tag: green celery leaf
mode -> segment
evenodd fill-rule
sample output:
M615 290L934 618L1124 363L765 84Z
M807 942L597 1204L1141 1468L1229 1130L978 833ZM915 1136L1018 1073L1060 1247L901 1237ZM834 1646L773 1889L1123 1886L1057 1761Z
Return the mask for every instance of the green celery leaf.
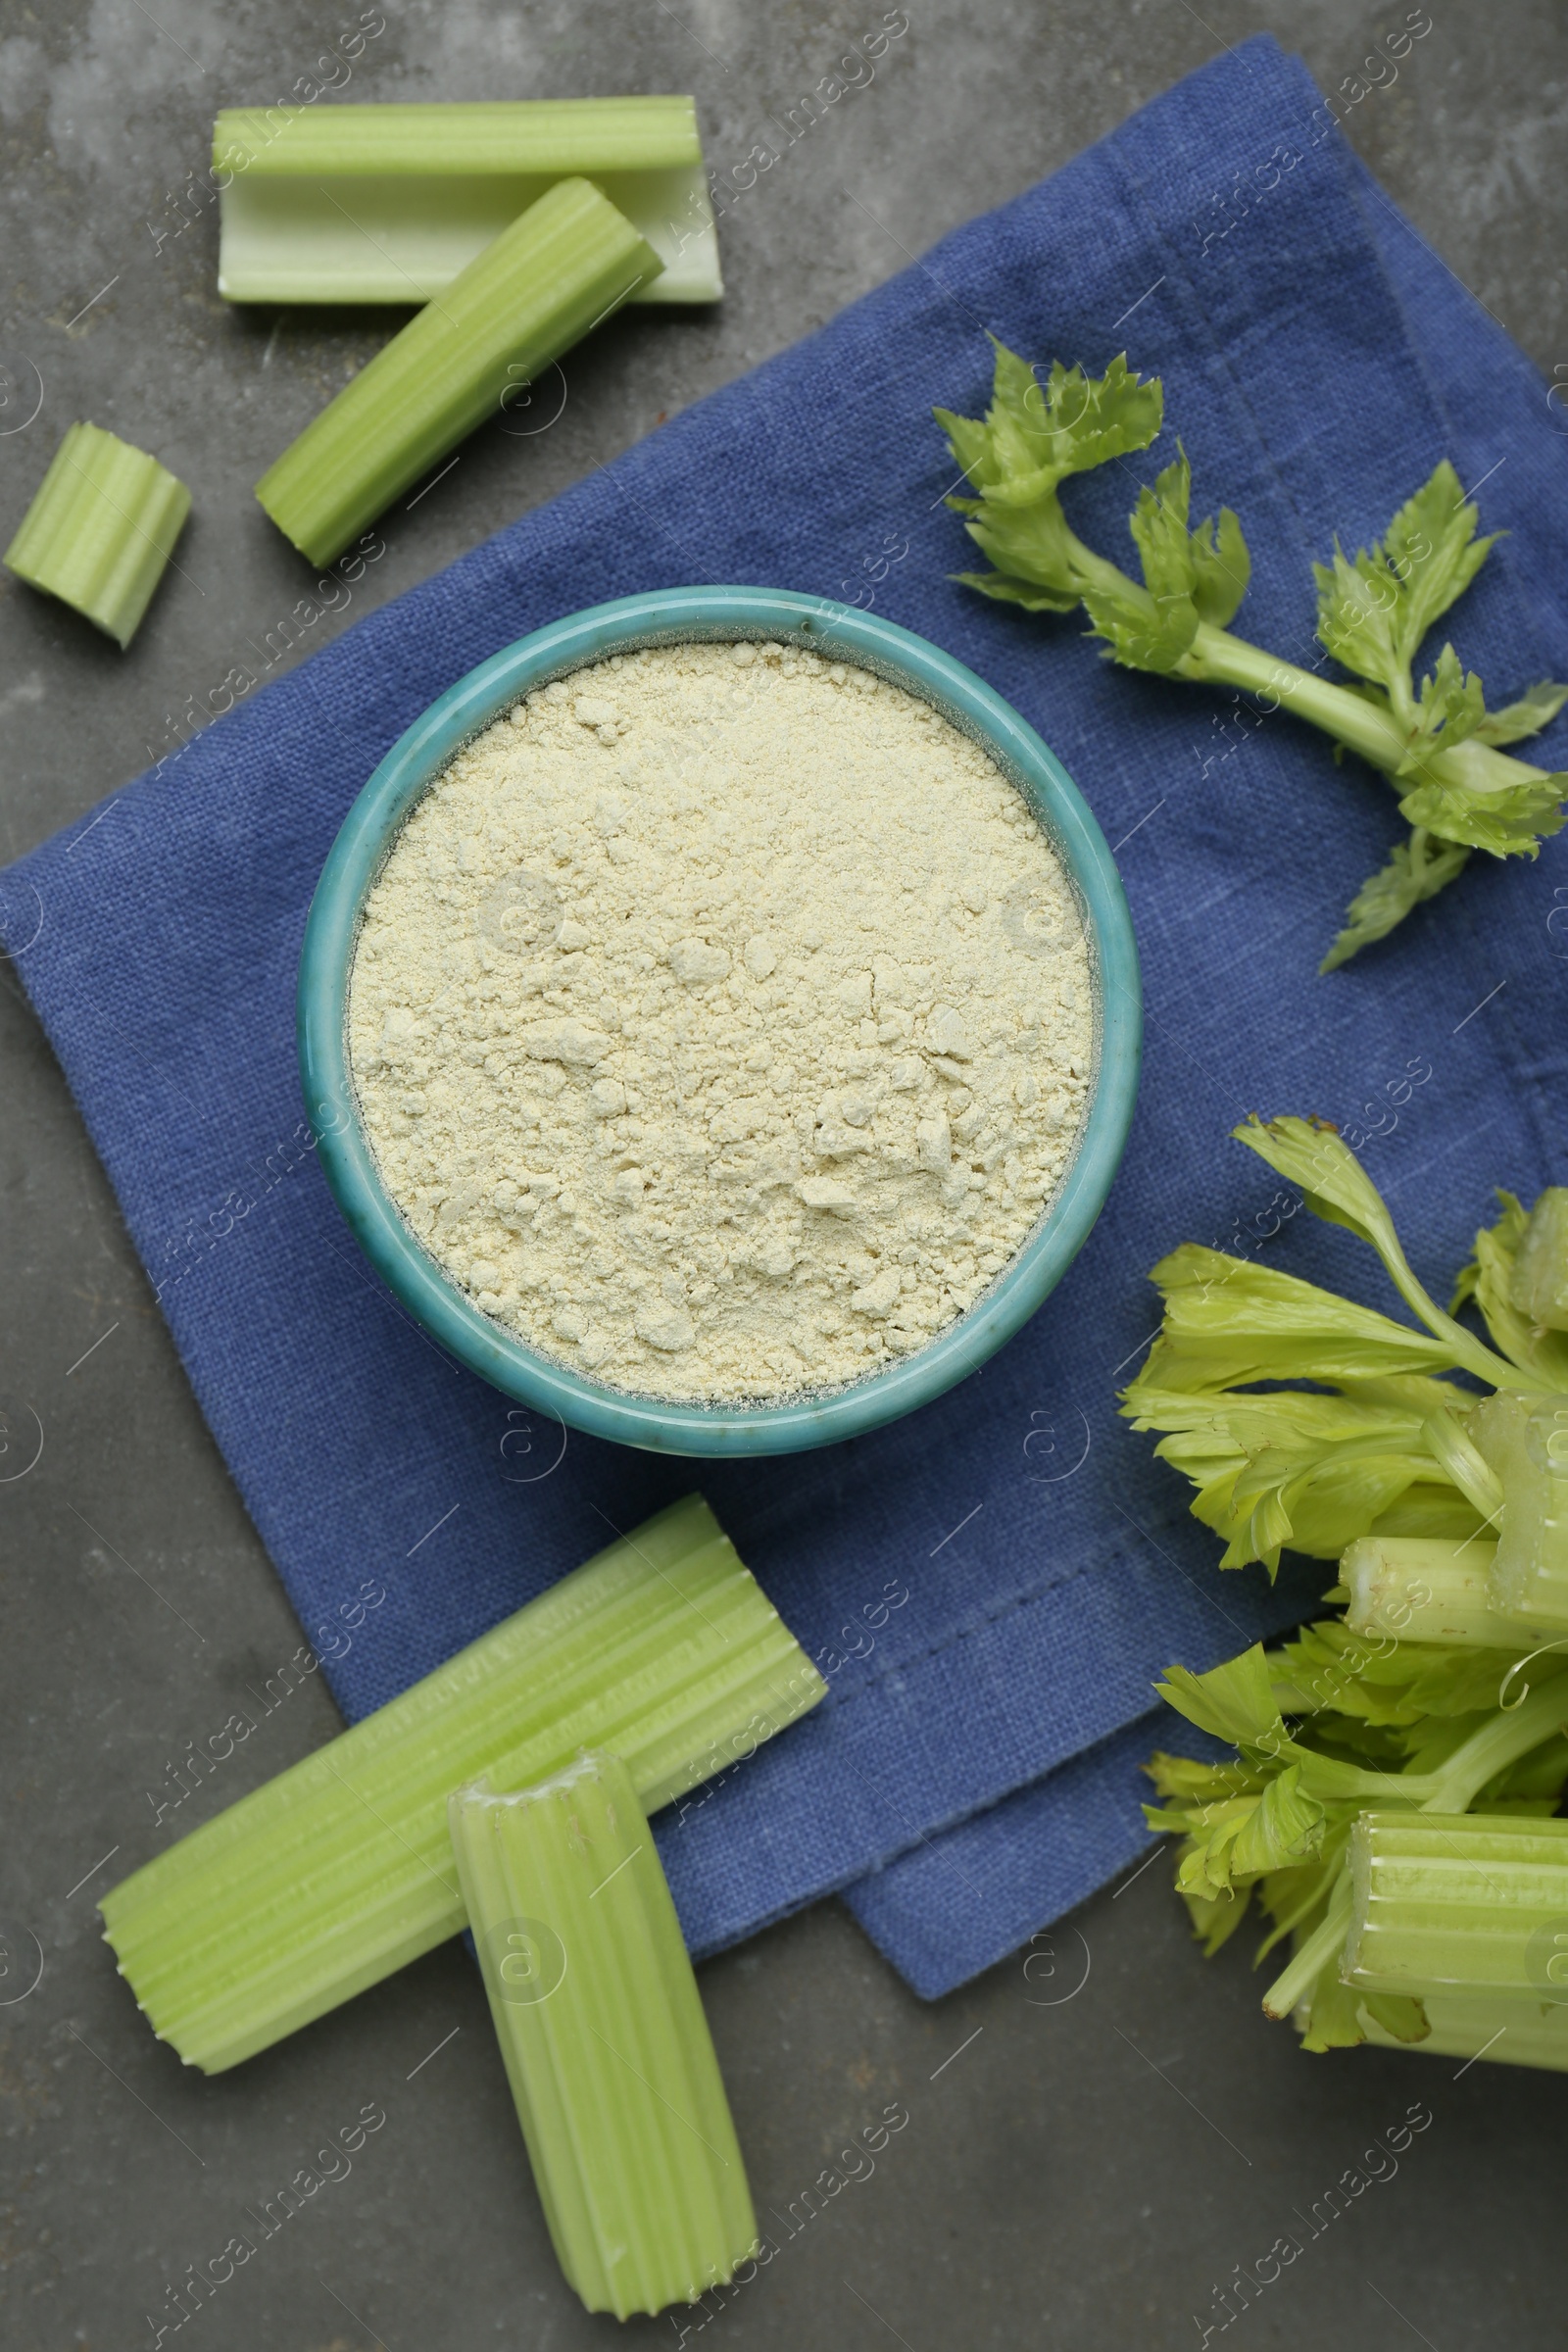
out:
M1307 1207L1324 1220L1344 1226L1376 1249L1387 1264L1404 1267L1404 1257L1385 1203L1349 1148L1330 1123L1286 1115L1264 1123L1253 1115L1231 1133L1259 1155L1276 1172L1300 1188Z
M1183 453L1157 475L1153 488L1144 485L1129 522L1130 533L1138 547L1145 584L1157 603L1189 596L1196 582L1188 530L1191 480L1189 463Z
M965 526L971 538L1002 574L1045 588L1065 601L1060 609L1071 610L1082 592L1073 572L1068 529L1054 490L1026 506L999 506L988 499Z
M1075 589L1065 593L998 571L989 573L965 572L950 575L956 583L968 586L995 600L1016 604L1028 611L1073 612L1080 600Z
M1216 521L1206 518L1192 532L1190 546L1194 576L1193 599L1201 621L1222 629L1229 624L1247 592L1250 575L1250 558L1238 517L1230 508L1222 508Z
M1205 1957L1212 1957L1239 1928L1250 1912L1250 1887L1243 1887L1219 1896L1206 1898L1179 1888L1189 1913L1195 1936L1202 1945Z
M1054 362L1045 386L1022 360L997 342L995 400L987 418L999 462L999 476L991 494L1007 503L1022 503L1041 495L1067 475L1088 470L1114 458L1148 447L1157 435L1162 421L1163 390L1158 378L1145 382L1127 369L1125 353L1113 360L1102 377L1090 378L1079 366L1069 369Z
M1165 1299L1165 1315L1159 1338L1139 1375L1123 1394L1133 1401L1146 1384L1160 1391L1214 1389L1266 1380L1310 1379L1326 1383L1395 1374L1435 1372L1452 1366L1453 1352L1442 1340L1285 1272L1194 1244L1182 1244L1158 1262L1150 1275Z
M1177 595L1161 605L1128 581L1125 589L1086 588L1081 598L1096 633L1108 641L1108 657L1127 667L1163 674L1173 672L1191 646L1199 624L1196 607L1188 597Z
M1430 627L1473 580L1497 535L1476 539L1477 510L1466 502L1453 467L1445 460L1395 516L1384 539L1347 559L1337 545L1332 566L1314 565L1319 591L1318 638L1335 658L1358 675L1402 693L1407 685L1411 662Z
M1293 1763L1267 1785L1256 1805L1242 1828L1230 1852L1233 1873L1251 1878L1315 1857L1320 1849L1328 1810L1300 1788L1301 1767Z
M1155 1688L1158 1695L1198 1728L1245 1749L1266 1744L1269 1751L1288 1755L1290 1747L1273 1694L1269 1669L1261 1643L1255 1643L1240 1655L1199 1676L1179 1664L1167 1668L1165 1677Z
M1453 466L1444 459L1423 487L1415 492L1393 518L1383 543L1375 543L1372 553L1400 590L1400 649L1407 666L1434 621L1454 603L1472 581L1500 533L1475 538L1479 511L1466 500Z
M1166 1751L1157 1751L1142 1769L1161 1794L1180 1799L1185 1806L1199 1806L1217 1802L1239 1794L1259 1793L1264 1783L1239 1758L1218 1765Z
M1349 1543L1386 1515L1412 1485L1432 1489L1446 1475L1425 1442L1424 1430L1448 1404L1465 1402L1464 1393L1433 1380L1393 1379L1346 1384L1338 1396L1286 1388L1264 1393L1184 1393L1141 1385L1126 1394L1136 1428L1162 1430L1155 1453L1189 1478L1197 1490L1192 1514L1226 1540L1223 1569L1260 1561L1274 1574L1282 1547L1336 1560ZM1460 1529L1461 1538L1475 1526L1473 1511Z
M1494 746L1502 746L1528 737L1538 732L1554 716L1568 699L1568 685L1544 681L1529 688L1518 701L1485 716L1474 732L1477 740Z
M1527 773L1524 781L1480 786L1432 777L1399 800L1400 812L1414 825L1499 857L1539 854L1540 838L1557 833L1568 814L1561 805L1568 792L1568 772L1536 777ZM1513 766L1504 754L1496 757L1507 766Z
M1482 1314L1493 1343L1515 1364L1543 1375L1556 1390L1568 1392L1568 1334L1536 1326L1511 1304L1510 1290L1516 1259L1528 1226L1528 1214L1515 1195L1499 1189L1496 1195L1503 1211L1496 1223L1476 1233L1472 1257L1459 1272L1451 1303L1451 1312L1472 1301Z
M993 399L983 423L941 409L934 412L956 460L977 490L999 505L1027 505L1053 491L1061 478L1149 445L1158 433L1162 417L1162 389L1157 378L1144 382L1127 368L1125 355L1118 356L1100 379L1054 362L1044 386L1029 364L996 339Z
M996 478L996 468L991 453L991 438L986 424L979 420L965 418L944 408L935 408L931 414L946 435L952 456L971 484L982 490Z
M1318 593L1317 637L1332 657L1360 677L1402 691L1407 669L1398 653L1398 585L1363 552L1352 564L1337 544L1332 565L1313 564Z
M1473 672L1465 674L1451 645L1445 643L1435 671L1422 679L1418 700L1416 732L1408 750L1394 773L1399 779L1427 779L1432 775L1432 752L1451 747L1473 735L1487 714L1481 679Z
M1341 966L1364 947L1385 937L1418 905L1436 895L1458 875L1470 855L1467 845L1435 839L1423 828L1415 829L1407 842L1396 844L1387 865L1362 885L1348 907L1348 919L1318 968L1321 974Z

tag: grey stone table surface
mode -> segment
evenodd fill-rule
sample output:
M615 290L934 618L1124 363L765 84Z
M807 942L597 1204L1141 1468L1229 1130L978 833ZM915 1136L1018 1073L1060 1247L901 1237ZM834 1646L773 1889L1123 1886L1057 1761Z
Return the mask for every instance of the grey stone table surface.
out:
M452 1945L231 2076L203 2081L149 2035L98 1936L93 1899L146 1839L150 1788L299 1639L286 1601L205 1429L59 1071L14 981L0 966L0 1329L4 1850L0 1863L0 2300L7 2352L122 2351L173 2330L175 2288L368 2104L385 2124L178 2331L224 2352L470 2352L489 2343L554 2352L616 2340L615 2323L583 2316L553 2265L471 1963ZM1220 2327L1216 2289L1292 2231L1304 2251L1233 2325L1252 2344L1542 2348L1561 2341L1561 2084L1552 2077L1374 2052L1313 2062L1261 2019L1244 1952L1204 1965L1155 1866L944 2003L921 2005L831 1903L703 1968L702 1983L774 2260L724 2306L628 2327L635 2343L858 2347L1186 2346ZM216 219L192 192L216 106L278 98L360 11L294 0L5 0L0 16L5 208L0 334L0 528L9 536L66 421L83 415L156 449L196 493L180 562L129 656L0 574L0 857L13 857L138 772L192 696L291 607L295 560L250 497L262 467L386 335L387 318L229 312L215 293ZM1268 24L1333 86L1405 15L1346 0L908 0L909 31L797 161L725 226L725 303L681 320L627 314L581 360L560 423L533 439L486 431L409 519L352 609L394 595L880 281L951 227L1060 164L1203 58ZM1426 237L1550 375L1568 357L1568 21L1553 0L1431 0L1431 29L1348 131ZM695 89L711 162L734 162L882 13L811 0L388 0L347 94L378 99ZM336 1728L327 1694L312 1684L273 1710L192 1817L310 1750ZM892 2101L909 2116L874 2164L808 2218L803 2192ZM1432 2120L1399 2154L1369 2155L1415 2102ZM1332 2222L1326 2192L1353 2167L1368 2183ZM34 367L45 406L18 431Z

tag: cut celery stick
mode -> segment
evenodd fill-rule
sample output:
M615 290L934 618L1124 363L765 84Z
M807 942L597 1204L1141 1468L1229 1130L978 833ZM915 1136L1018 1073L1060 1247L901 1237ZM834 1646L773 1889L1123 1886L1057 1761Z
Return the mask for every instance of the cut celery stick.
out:
M219 292L236 302L398 304L425 301L442 292L511 221L562 177L588 176L626 217L663 262L663 273L637 289L630 300L659 303L716 302L722 293L716 238L693 99L688 96L635 96L605 99L320 106L291 114L279 108L225 110L215 123L213 164L221 185Z
M453 1788L484 1772L501 1788L525 1786L563 1767L585 1743L614 1742L649 1811L668 1802L814 1705L826 1689L699 1496L691 1496L620 1540L383 1708L203 1826L110 1891L101 1905L108 1938L152 2027L189 2062L216 2073L275 2041L460 1931L466 1922L447 1833L446 1799Z
M1542 1193L1531 1211L1510 1276L1509 1298L1513 1308L1537 1326L1568 1332L1568 1188L1554 1187Z
M1497 1544L1489 1592L1494 1606L1526 1616L1546 1629L1568 1630L1568 1396L1528 1396L1501 1391L1479 1401L1468 1416L1469 1437L1501 1483L1504 1500L1497 1522Z
M150 456L90 423L72 423L2 561L17 576L70 605L125 649L136 631L170 558L192 503L188 488Z
M758 2245L756 2218L715 2054L666 1881L630 1773L615 1755L587 1752L560 1775L526 1791L499 1795L482 1783L454 1793L450 1806L451 1837L499 2040L556 2252L568 2281L590 2311L654 2314L725 2281Z
M1541 1641L1539 1620L1510 1615L1490 1605L1489 1589L1495 1544L1477 1539L1460 1542L1421 1538L1367 1537L1352 1543L1342 1556L1341 1578L1349 1594L1344 1622L1351 1633L1422 1642L1511 1649L1528 1648Z
M1344 1984L1419 1998L1441 1990L1512 1995L1534 2003L1568 1998L1568 1820L1369 1810L1352 1825L1349 1852L1351 1914L1340 1974Z
M1418 2042L1401 2043L1362 2008L1356 2013L1367 2042L1381 2047L1409 2049L1443 2057L1520 2065L1554 2071L1568 2071L1568 2006L1514 1997L1429 1992L1421 2001L1431 2031Z
M325 564L491 413L499 413L503 393L531 379L661 269L658 257L613 206L584 178L559 181L381 349L263 476L255 491L266 512L314 564Z

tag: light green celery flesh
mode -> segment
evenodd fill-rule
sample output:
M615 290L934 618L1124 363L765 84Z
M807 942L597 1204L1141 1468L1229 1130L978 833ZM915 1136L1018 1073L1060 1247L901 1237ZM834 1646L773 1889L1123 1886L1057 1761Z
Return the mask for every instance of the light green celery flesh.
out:
M1340 1974L1347 1984L1420 1997L1443 1990L1514 1995L1538 2003L1568 1995L1568 1821L1470 1814L1373 1812L1364 1813L1352 1827L1349 1861L1352 1913Z
M1568 1632L1568 1396L1503 1393L1480 1399L1469 1416L1469 1436L1501 1483L1504 1496L1490 1586L1494 1605L1523 1615L1549 1633Z
M453 1795L450 1832L500 2044L556 2251L565 2277L590 2311L654 2314L725 2281L757 2245L757 2227L741 2156L705 2014L664 1876L631 1775L620 1758L591 1753L545 1786L509 1797L475 1787Z
M219 292L236 302L407 304L439 295L504 228L561 178L586 176L621 211L663 262L663 271L629 297L636 302L714 302L722 293L717 245L693 99L685 95L580 100L368 105L231 110L219 114L214 132L214 171L221 184Z
M2 561L18 577L69 604L125 649L144 615L191 507L190 491L153 458L95 425L79 422L71 425Z
M279 2039L460 1931L466 1920L447 1835L446 1800L453 1788L486 1772L500 1788L529 1785L565 1764L584 1745L612 1744L626 1761L646 1809L658 1809L814 1705L826 1689L698 1496L693 1495L614 1544L375 1714L220 1814L115 1887L102 1902L107 1936L151 2025L190 2062L217 2073Z
M487 416L501 412L502 394L530 380L662 268L657 256L621 214L586 180L576 177L559 182L508 227L364 368L261 478L255 495L285 534L316 564L325 564Z
M1551 1187L1541 1195L1531 1211L1510 1276L1510 1304L1539 1327L1568 1332L1568 1188Z
M1369 2043L1453 2059L1521 2065L1552 2071L1568 2071L1568 2006L1515 1997L1428 1992L1421 1999L1431 2032L1414 2043L1401 2043L1362 2008L1357 2019Z
M1488 1597L1494 1544L1477 1539L1461 1542L1417 1538L1367 1537L1350 1544L1341 1559L1341 1575L1349 1594L1344 1622L1352 1634L1432 1643L1523 1651L1541 1641L1539 1621L1493 1608Z

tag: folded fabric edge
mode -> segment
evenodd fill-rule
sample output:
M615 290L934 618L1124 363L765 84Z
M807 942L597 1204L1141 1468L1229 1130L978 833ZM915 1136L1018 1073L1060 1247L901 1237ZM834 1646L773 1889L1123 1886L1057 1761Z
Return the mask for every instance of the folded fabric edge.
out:
M876 1947L922 1999L937 2000L1037 1940L1130 1865L1152 1862L1162 1840L1152 1840L1138 1809L1150 1788L1139 1768L1161 1743L1187 1753L1207 1745L1166 1710L1155 1709L985 1812L900 1857L843 1891L846 1904ZM1040 2006L1060 2005L1080 1991L1092 1965L1092 1947L1080 1927L1075 1943L1058 1938L1024 1954L1025 1998ZM973 1897L967 1909L955 1908L954 1880L969 1883Z

